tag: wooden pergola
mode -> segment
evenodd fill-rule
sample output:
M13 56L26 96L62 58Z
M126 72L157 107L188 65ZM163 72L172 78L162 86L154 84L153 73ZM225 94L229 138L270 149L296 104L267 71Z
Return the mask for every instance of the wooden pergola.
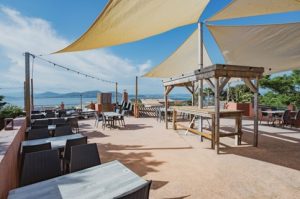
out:
M220 93L229 81L233 78L241 78L254 94L254 129L253 146L257 147L258 143L258 95L259 87L258 80L262 78L264 72L264 68L262 67L240 66L236 65L216 64L200 69L188 74L184 74L179 77L171 78L162 82L165 88L165 118L166 128L168 128L167 112L168 106L168 95L174 87L180 86L184 86L194 94L195 89L194 84L201 81L205 81L208 85L215 92L214 98L215 106L213 112L214 115L213 120L214 120L212 125L214 130L212 138L213 146L216 142L217 153L219 153L220 124ZM196 113L200 111L197 106L193 108L196 109L192 112ZM202 121L200 129L202 130ZM202 94L199 98L203 98Z

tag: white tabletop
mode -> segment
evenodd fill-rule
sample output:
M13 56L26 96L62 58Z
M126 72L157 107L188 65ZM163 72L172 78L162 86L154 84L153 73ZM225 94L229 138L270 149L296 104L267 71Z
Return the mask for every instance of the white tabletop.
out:
M276 114L282 114L286 111L280 110L268 110L264 111L260 111L263 113L267 113Z
M106 117L115 117L122 116L120 113L114 112L103 112L103 115Z
M22 151L23 146L28 146L42 144L46 143L51 142L51 145L52 149L55 149L64 147L66 143L66 140L74 139L83 137L83 135L81 134L71 134L73 135L60 136L47 138L41 139L30 140L22 141L21 148Z
M17 199L34 198L45 199L68 198L75 199L79 198L92 199L96 198L101 199L111 199L117 196L119 196L146 183L146 181L130 170L118 161L114 161L107 163L69 174L44 181L9 191L8 199Z

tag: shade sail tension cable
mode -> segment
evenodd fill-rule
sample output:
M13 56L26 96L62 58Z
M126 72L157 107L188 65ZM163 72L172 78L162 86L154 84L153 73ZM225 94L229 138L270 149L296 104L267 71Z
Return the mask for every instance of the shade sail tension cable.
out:
M60 64L54 63L54 62L41 57L40 55L36 55L29 53L33 58L33 60L36 58L40 60L50 64L51 65L55 66L53 67L58 67L70 72L75 73L79 75L85 76L85 77L93 79L107 83L112 84L116 84L117 82L107 80L91 75L78 71L66 66L64 66Z

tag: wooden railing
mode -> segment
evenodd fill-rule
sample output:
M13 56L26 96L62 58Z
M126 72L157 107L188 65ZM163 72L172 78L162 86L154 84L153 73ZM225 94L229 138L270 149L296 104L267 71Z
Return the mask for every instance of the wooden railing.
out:
M157 112L158 109L162 107L149 107L139 106L139 117L158 117Z

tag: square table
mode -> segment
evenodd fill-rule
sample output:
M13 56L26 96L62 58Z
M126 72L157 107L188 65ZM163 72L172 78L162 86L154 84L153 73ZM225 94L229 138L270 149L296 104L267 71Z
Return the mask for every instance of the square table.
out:
M104 112L102 113L104 117L108 118L112 118L113 120L113 126L115 126L115 119L116 117L120 117L124 115L121 114L116 112Z
M67 140L79 138L84 137L82 134L71 134L73 135L69 135L63 136L53 137L41 139L30 140L22 141L21 146L21 151L23 147L24 146L28 146L41 144L48 143L50 142L51 144L52 149L56 149L63 148L65 145Z
M40 182L30 185L14 189L9 192L8 199L33 198L46 199L63 198L82 199L80 198L91 199L110 199L119 196L143 185L147 182L118 161L113 161L107 163L86 169Z

